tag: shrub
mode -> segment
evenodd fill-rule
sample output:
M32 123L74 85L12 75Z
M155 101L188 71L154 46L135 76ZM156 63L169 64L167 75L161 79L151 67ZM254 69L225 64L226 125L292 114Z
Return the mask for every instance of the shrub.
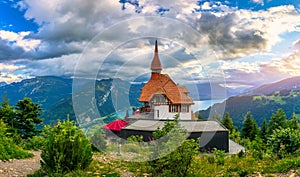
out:
M47 135L46 140L45 147L41 155L42 160L41 161L41 166L44 171L49 174L64 174L70 171L80 169L84 169L91 163L92 159L92 149L91 144L87 138L82 131L75 126L74 122L66 121L61 123L59 121L56 127L55 125L52 129L49 129Z
M300 158L295 158L297 159L283 159L280 163L275 166L276 170L279 172L286 172L293 168L295 168L295 169L300 167Z
M133 135L127 138L128 141L133 143L138 142L143 142L143 136L141 135Z
M224 165L225 161L226 153L224 151L216 149L215 147L214 150L214 154L216 158L216 161L218 165Z
M1 120L0 121L0 160L7 160L15 158L20 159L31 157L33 157L33 154L29 153L16 145L11 137L7 137L6 135L7 131L6 133L7 128L5 123Z
M215 156L210 155L206 157L209 164L211 164L215 163L216 159L215 161Z
M245 153L242 149L241 152L240 150L238 154L237 154L239 158L241 158L245 157Z
M251 153L253 158L258 159L263 159L264 149L265 149L262 139L260 137L256 137L255 140L252 141L249 145L249 150Z
M29 138L25 140L23 140L22 145L23 148L27 150L41 150L44 146L46 141L45 137L41 136L34 136L31 138Z
M299 149L300 145L300 131L295 129L287 128L286 129L280 128L282 129L277 129L273 131L273 134L271 134L268 140L268 145L272 152L276 153L279 155L283 155L287 153L287 154L294 153Z
M95 148L96 148L97 151L103 152L105 151L107 147L107 143L102 134L101 129L98 129L90 139L90 140Z
M198 142L193 139L186 140L187 134L186 130L178 123L178 115L176 115L174 121L166 121L163 127L158 129L152 134L156 140L159 139L163 141L153 141L154 148L150 146L151 151L150 159L156 159L148 162L152 168L153 172L153 176L161 175L162 176L188 176L188 171L191 165L193 158L197 155L199 148Z

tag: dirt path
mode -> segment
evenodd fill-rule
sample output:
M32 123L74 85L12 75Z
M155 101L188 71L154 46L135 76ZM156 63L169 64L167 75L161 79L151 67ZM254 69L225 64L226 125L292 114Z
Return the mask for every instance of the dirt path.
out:
M1 161L0 164L0 177L24 177L28 174L32 174L37 170L40 168L40 157L41 151L29 151L34 154L34 157L26 159L22 159L22 160L15 159L8 161L5 162Z

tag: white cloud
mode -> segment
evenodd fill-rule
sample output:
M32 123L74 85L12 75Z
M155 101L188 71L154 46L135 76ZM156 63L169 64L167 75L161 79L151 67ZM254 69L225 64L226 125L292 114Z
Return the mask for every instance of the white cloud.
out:
M4 31L0 32L0 36L4 42L0 40L0 46L8 52L3 52L3 56L8 56L15 53L15 58L27 58L23 71L35 75L72 75L76 64L81 66L76 68L81 75L89 75L88 71L97 71L109 51L116 51L115 46L124 45L124 41L129 38L124 47L119 50L115 57L108 62L108 67L104 68L107 75L117 72L121 76L131 78L138 71L142 73L150 66L139 62L152 54L153 43L149 43L149 37L159 38L163 46L168 42L181 42L182 51L175 47L166 48L168 57L181 56L176 59L182 68L172 69L171 64L177 67L176 62L167 63L166 72L178 73L179 69L188 70L188 74L196 78L202 78L206 77L202 70L201 64L205 65L220 60L234 59L258 52L270 51L274 45L281 41L281 34L297 30L296 26L300 24L299 14L293 6L279 6L260 11L242 10L210 2L206 2L201 5L203 10L216 10L212 12L194 12L200 8L197 0L180 0L171 2L166 0L156 1L140 0L137 5L133 2L124 4L126 9L122 11L122 4L117 1L105 0L101 1L67 0L63 1L55 0L51 1L39 0L24 0L19 2L19 7L25 10L25 17L33 20L40 25L37 33L22 32L18 33ZM255 63L232 61L226 62L220 67L214 66L206 71L214 77L240 79L253 77L259 74L263 77L266 73L260 71L270 66L259 62ZM86 51L84 61L78 63L81 53L90 41L92 43ZM275 69L273 71L288 73L292 70ZM193 53L197 59L193 61L186 56ZM169 9L163 13L158 14L159 8ZM28 59L45 59L41 61L32 61ZM252 0L256 3L262 3L262 0ZM169 17L164 20L155 20L155 18L163 19L163 17ZM102 35L102 39L95 39L98 35ZM137 70L129 69L136 65ZM153 20L146 19L151 16ZM16 47L11 49L9 45ZM278 66L278 62L272 64ZM214 71L217 67L220 71ZM221 73L222 69L227 73Z
M204 4L203 2L203 6L202 4L201 9L206 10L210 10L211 9L210 4L209 2L205 2Z
M279 6L270 8L264 12L263 10L259 11L241 10L237 12L239 18L237 27L241 29L252 30L256 31L256 35L257 34L266 40L266 45L265 50L270 50L274 45L282 40L280 34L287 32L297 31L297 26L300 22L299 14L292 4L287 6Z
M24 79L26 79L31 78L24 75L20 74L16 74L16 75L11 73L1 72L0 73L0 82L4 82L9 83L18 82Z
M264 0L252 0L252 2L259 4L264 5Z
M4 72L2 71L9 72L13 72L17 70L23 69L25 66L23 65L20 66L12 64L6 63L0 63L0 72Z
M233 82L253 84L261 84L281 80L287 78L296 76L300 76L300 52L295 52L295 53L287 57L279 59L274 59L268 62L259 62L251 63L247 62L229 61L224 62L215 70L221 70L225 72L227 82Z
M234 70L243 72L248 74L253 73L259 72L260 70L259 64L257 63L242 62L232 61L228 61L224 63L220 68L220 69L225 70Z
M9 31L0 30L0 39L4 40L8 42L8 45L14 46L21 47L26 51L29 51L34 49L35 48L40 44L40 40L31 39L25 38L31 33L29 32L21 32L17 33Z

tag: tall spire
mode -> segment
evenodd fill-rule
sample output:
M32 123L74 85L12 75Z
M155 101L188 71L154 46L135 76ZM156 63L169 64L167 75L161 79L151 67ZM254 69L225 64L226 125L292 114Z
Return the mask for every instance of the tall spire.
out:
M158 50L157 39L155 43L155 48L154 55L151 65L152 74L153 73L161 73L162 67L158 54Z

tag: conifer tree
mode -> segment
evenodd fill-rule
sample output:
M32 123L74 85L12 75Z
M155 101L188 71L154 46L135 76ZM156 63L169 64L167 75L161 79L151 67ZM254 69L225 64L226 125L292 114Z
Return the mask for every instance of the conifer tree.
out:
M288 123L289 125L288 126L292 129L298 130L300 126L296 115L297 114L293 113L293 116L291 120L290 119Z
M255 121L252 116L251 112L247 112L244 122L242 129L242 130L241 134L242 138L249 138L251 141L255 139L255 137L259 134L259 130L257 125Z
M10 133L12 133L16 131L16 124L15 112L13 106L9 105L9 101L7 97L6 98L6 93L4 93L3 100L1 104L0 113L0 119L2 119L4 123L8 125L8 127L7 131Z
M275 114L273 114L270 120L268 127L267 132L269 135L272 134L273 131L280 128L286 128L287 122L286 117L286 113L282 110L284 109L279 108Z
M40 132L41 131L37 130L35 126L43 121L44 120L38 117L41 116L41 112L40 114L41 109L39 105L35 103L32 102L30 98L25 98L22 100L18 101L15 107L16 117L16 126L14 127L18 128L19 134L20 132L21 137L25 139L30 138Z
M264 143L268 142L267 141L267 122L265 118L264 120L261 128L260 135L260 136Z
M234 125L232 119L229 114L227 111L222 121L222 124L228 129L230 134L234 131L238 130L237 129Z

